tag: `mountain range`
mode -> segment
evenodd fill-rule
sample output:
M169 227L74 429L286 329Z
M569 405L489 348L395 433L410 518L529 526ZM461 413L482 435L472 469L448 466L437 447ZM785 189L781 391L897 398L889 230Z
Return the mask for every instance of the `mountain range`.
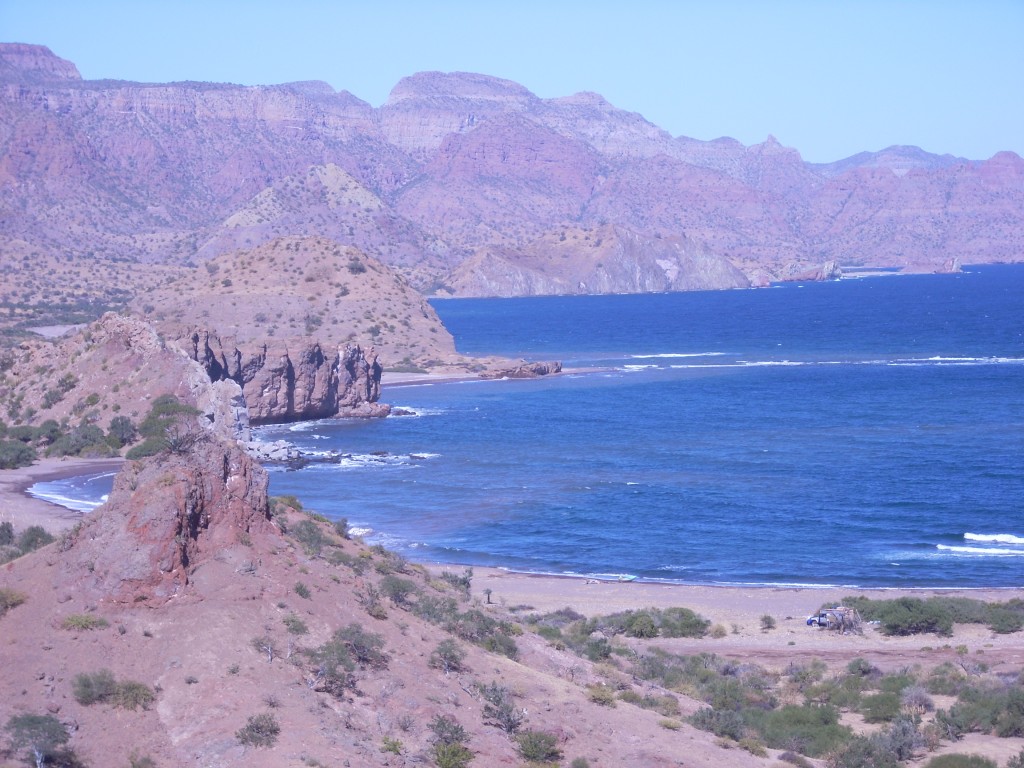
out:
M949 271L961 264L1024 260L1024 159L1009 151L981 161L930 154L916 147L892 147L824 164L810 164L772 138L750 147L728 138L706 141L672 136L638 114L618 109L593 92L543 100L514 82L478 74L425 72L402 79L379 108L319 81L258 86L188 82L161 84L83 80L75 66L41 45L0 44L0 256L5 272L15 262L53 259L97 264L132 263L196 267L220 254L258 247L283 236L318 236L357 249L385 264L421 293L448 296L657 291L740 287L870 265L917 271Z

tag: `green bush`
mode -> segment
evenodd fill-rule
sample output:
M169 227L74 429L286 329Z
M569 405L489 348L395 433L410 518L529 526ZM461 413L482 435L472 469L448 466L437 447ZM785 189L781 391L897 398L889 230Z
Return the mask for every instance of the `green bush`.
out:
M515 707L511 691L495 682L488 685L476 685L485 701L483 711L484 721L495 725L511 735L517 733L522 724L524 716L522 711Z
M106 619L89 614L72 614L65 617L61 623L61 628L66 630L79 631L85 631L108 627L109 623Z
M926 764L925 768L998 768L997 764L993 761L983 757L975 755L948 754L933 758Z
M28 597L25 594L9 588L0 588L0 617L6 614L7 611L24 603Z
M258 747L270 747L275 744L280 733L281 727L272 713L262 713L248 718L247 724L236 732L236 737L241 744Z
M871 723L889 722L893 720L900 714L901 702L898 694L891 692L883 692L863 697L860 710L866 722Z
M688 718L688 722L696 728L713 733L717 736L728 738L738 741L743 738L746 728L743 716L738 712L730 710L716 710L710 707L703 707Z
M128 680L117 682L110 670L103 669L91 674L83 673L78 675L73 679L72 688L74 697L78 703L86 706L96 703L107 703L115 707L133 711L139 708L146 709L156 699L152 689L142 683Z
M474 757L474 753L460 743L454 743L448 744L439 742L434 744L432 749L434 761L438 768L466 768L470 763Z
M25 529L19 537L17 544L22 553L26 554L54 542L55 538L46 531L41 526L35 525Z
M834 750L851 737L850 729L839 724L839 711L834 707L827 705L822 706L808 705L788 705L775 710L768 711L752 708L745 711L746 720L760 735L765 744L771 748L797 751L811 757L818 757Z
M145 438L143 441L126 452L125 457L129 460L136 460L155 455L166 449L167 445L166 440L161 436L151 436Z
M543 731L528 730L517 734L516 739L520 755L526 760L538 762L548 762L555 761L561 758L561 751L558 747L558 740L555 734Z
M384 596L388 597L395 606L404 606L408 601L409 597L416 593L416 585L413 581L389 574L380 580L379 587Z
M384 642L383 636L366 631L357 623L352 623L346 627L335 632L333 638L335 642L343 643L347 648L358 665L379 669L387 668L388 656L383 652Z
M428 727L433 734L432 738L435 743L444 744L461 744L468 740L468 734L464 728L450 715L437 715L429 722Z
M154 691L144 684L134 681L119 681L110 703L116 707L133 711L139 708L146 710L155 699Z
M302 546L306 554L310 556L316 556L320 554L324 545L326 540L322 531L318 525L311 520L303 520L292 526L289 532Z
M282 619L283 622L288 632L297 635L303 635L308 633L308 626L296 614L292 613Z
M76 676L72 682L72 690L75 700L80 704L87 706L97 702L105 701L113 695L116 688L116 683L113 673L109 670L103 669L93 674L82 673Z
M432 668L441 669L446 675L452 672L457 672L462 671L465 657L465 653L453 639L445 639L439 643L430 657L429 664Z
M295 593L299 596L304 599L311 599L311 593L308 587L304 583L300 581L295 584L293 589Z
M35 450L29 446L15 440L0 440L0 469L12 469L31 465L37 459L37 454Z

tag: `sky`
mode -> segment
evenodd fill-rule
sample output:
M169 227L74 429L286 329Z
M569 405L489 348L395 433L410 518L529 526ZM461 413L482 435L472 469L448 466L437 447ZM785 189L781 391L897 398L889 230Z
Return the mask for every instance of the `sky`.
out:
M750 146L772 136L811 162L831 162L858 153L906 143L936 153L983 160L1004 149L1024 156L1024 0L588 0L418 0L245 0L0 0L0 41L36 43L75 63L84 78L164 82L190 80L256 85L321 79L378 107L401 77L428 70L476 72L514 80L544 99L593 90L621 109L637 112L672 134L707 140L729 135Z

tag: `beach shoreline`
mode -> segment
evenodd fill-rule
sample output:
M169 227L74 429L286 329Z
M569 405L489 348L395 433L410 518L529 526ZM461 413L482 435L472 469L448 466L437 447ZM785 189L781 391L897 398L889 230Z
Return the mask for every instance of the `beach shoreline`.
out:
M41 459L29 466L15 469L0 470L0 523L9 522L19 531L33 525L40 525L52 535L71 528L81 520L82 513L32 496L28 491L36 483L63 479L117 469L123 464L124 459L89 459L66 457Z

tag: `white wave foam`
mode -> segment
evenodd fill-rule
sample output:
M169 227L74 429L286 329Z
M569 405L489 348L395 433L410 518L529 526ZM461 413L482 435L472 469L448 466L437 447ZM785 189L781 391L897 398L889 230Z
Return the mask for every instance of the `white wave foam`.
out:
M353 526L348 529L349 534L355 536L361 537L365 537L373 533L373 529L369 527L363 527Z
M710 357L723 356L732 353L720 352L701 352L697 353L670 353L642 354L629 355L629 357L636 359L676 358L689 358Z
M980 556L1013 556L1024 557L1024 550L1018 549L954 546L940 544L935 547L941 551L950 552L963 555Z
M418 417L442 415L447 412L443 409L429 408L419 408L410 406L394 405L392 410L400 413L393 413L387 418L401 418Z
M106 494L97 501L71 497L56 493L41 491L36 491L30 488L28 491L29 495L40 500L75 511L84 513L91 512L107 500Z
M968 532L964 534L963 538L968 541L989 542L1008 544L1015 544L1024 545L1024 537L1008 534L977 534Z

